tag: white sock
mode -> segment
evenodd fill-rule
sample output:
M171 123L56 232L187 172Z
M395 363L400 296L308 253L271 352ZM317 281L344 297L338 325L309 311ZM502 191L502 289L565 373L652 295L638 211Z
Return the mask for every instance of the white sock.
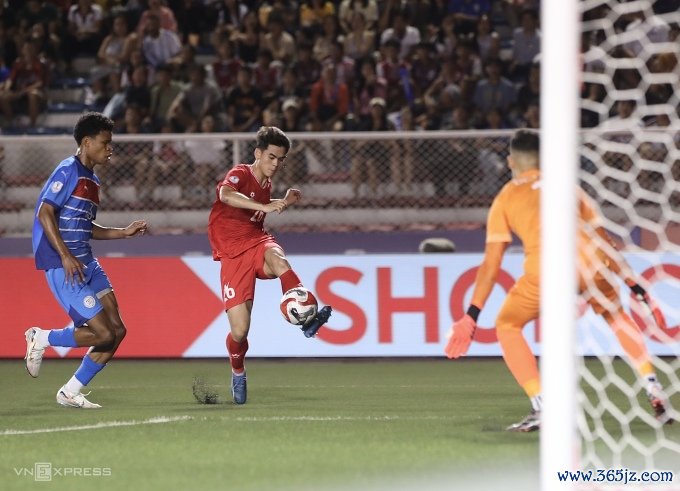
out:
M72 376L70 380L64 386L68 392L75 394L79 393L83 386L83 384L74 376Z
M530 398L532 409L535 411L540 412L542 408L542 398L540 394Z
M36 336L36 341L39 347L44 348L50 346L49 340L49 336L50 330L38 330Z

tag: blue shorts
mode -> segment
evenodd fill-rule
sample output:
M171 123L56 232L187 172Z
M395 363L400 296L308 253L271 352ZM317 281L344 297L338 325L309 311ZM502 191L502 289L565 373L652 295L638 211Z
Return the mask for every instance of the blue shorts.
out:
M66 282L63 268L50 269L45 272L48 284L53 294L72 319L75 327L80 327L104 309L99 299L113 290L106 274L96 259L86 265L84 272L85 281L74 285Z

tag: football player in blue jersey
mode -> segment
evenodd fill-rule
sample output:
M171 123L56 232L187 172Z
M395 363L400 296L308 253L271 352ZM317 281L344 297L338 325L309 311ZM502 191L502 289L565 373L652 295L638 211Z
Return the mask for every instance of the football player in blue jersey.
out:
M103 227L95 222L99 199L100 181L93 171L96 165L108 165L112 154L112 137L113 121L100 113L91 112L82 115L74 128L74 137L78 145L77 153L60 162L41 190L35 209L32 239L36 268L44 271L51 291L73 321L73 327L55 330L45 330L32 326L25 334L27 344L26 367L32 377L38 376L44 352L47 346L74 347L91 347L72 378L57 392L56 401L63 406L92 409L102 407L87 400L81 391L113 356L125 335L126 331L110 281L93 254L89 243L89 239L123 239L145 234L147 223L140 219L123 228Z

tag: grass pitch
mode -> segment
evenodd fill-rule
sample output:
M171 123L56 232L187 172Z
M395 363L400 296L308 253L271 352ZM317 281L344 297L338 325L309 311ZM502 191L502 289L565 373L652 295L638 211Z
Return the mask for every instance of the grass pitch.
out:
M466 489L465 483L480 482L480 477L495 475L507 486L516 478L505 473L509 469L521 469L522 489L535 489L537 484L538 434L508 434L503 428L526 414L529 405L500 360L334 361L248 361L248 404L241 406L232 405L226 361L143 361L115 360L92 382L90 400L104 405L99 411L62 408L55 403L55 393L77 367L78 361L45 360L39 379L30 379L21 361L0 361L2 396L0 404L0 489L13 489L160 489L308 490L377 489ZM192 383L197 376L219 392L219 404L198 405L192 394ZM51 482L36 482L36 462L51 464Z

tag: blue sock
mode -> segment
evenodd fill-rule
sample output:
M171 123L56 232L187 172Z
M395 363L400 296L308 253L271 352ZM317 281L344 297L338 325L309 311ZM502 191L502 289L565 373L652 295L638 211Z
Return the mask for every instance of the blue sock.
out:
M99 364L94 361L86 354L83 359L82 363L75 373L75 378L79 381L85 386L95 377L97 373L103 369L107 364Z
M66 347L76 347L78 346L76 342L74 334L76 328L72 327L56 330L49 330L48 340L51 346Z

